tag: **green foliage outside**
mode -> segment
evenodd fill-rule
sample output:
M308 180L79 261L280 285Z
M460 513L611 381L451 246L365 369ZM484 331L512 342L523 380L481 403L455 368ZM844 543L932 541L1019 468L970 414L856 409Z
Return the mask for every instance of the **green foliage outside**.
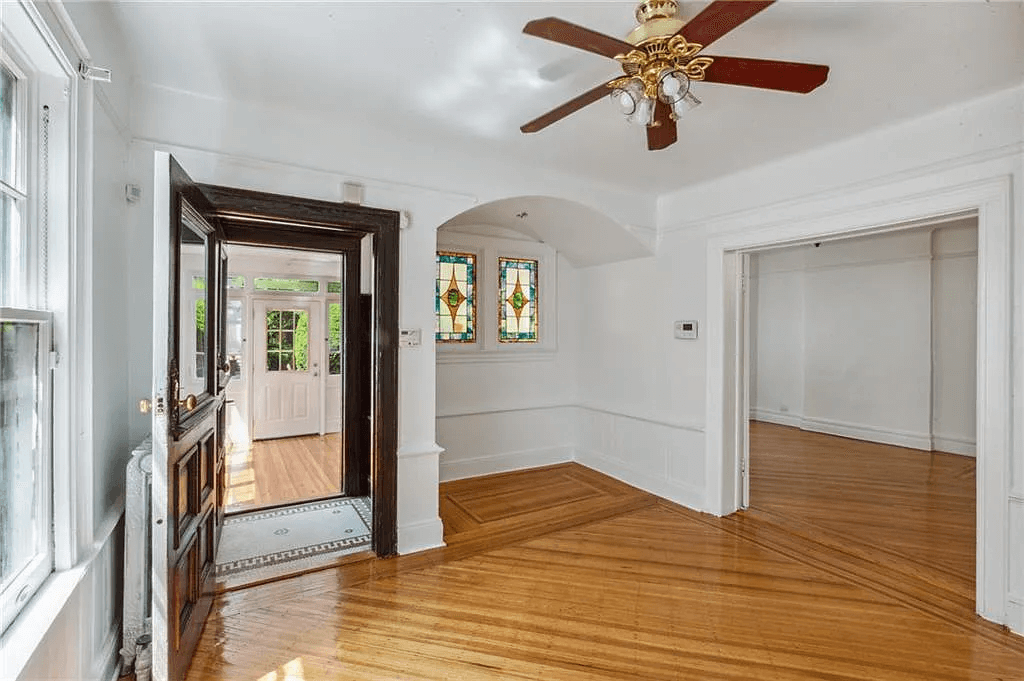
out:
M307 312L302 312L297 314L294 337L294 346L295 370L304 371L308 370L308 335L309 317Z
M341 372L341 305L338 303L330 303L328 306L328 329L329 333L328 346L329 374L338 376Z
M197 350L202 351L205 346L206 308L206 300L197 300L195 307L196 337L197 339Z
M315 293L319 291L319 281L313 280L283 279L281 278L254 278L254 290Z

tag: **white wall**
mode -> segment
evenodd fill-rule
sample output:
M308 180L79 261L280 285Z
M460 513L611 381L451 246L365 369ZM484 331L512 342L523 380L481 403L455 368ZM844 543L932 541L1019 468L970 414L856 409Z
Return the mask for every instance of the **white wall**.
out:
M959 227L950 226L933 232L932 289L932 357L933 361L931 430L934 450L971 455L975 454L976 430L977 333L977 227L975 223Z
M704 319L705 238L697 231L664 237L657 257L588 268L581 271L580 394L581 443L577 459L584 464L691 507L704 508L704 476L703 433L704 409L704 331L698 323L698 340L674 340L673 321Z
M976 269L969 266L971 256L976 256L976 218L949 227L929 228L766 251L752 255L752 339L756 390L751 399L752 418L850 437L929 450L933 448L932 419L933 383L941 389L943 433L935 448L971 454L974 444L974 389L964 381L973 379L976 306ZM942 324L935 335L933 363L933 325Z
M438 249L472 250L484 255L478 259L478 342L472 345L438 344L436 407L437 411L437 443L445 450L440 461L441 481L544 465L572 460L578 441L576 403L579 304L578 269L548 246L536 242L469 235L442 230L438 234ZM539 258L539 344L508 344L499 347L494 338L497 314L496 269L492 263L499 255Z

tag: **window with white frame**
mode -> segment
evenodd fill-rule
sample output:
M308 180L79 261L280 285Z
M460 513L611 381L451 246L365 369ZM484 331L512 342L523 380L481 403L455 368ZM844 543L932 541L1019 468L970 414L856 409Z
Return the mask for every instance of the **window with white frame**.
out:
M67 361L55 372L56 350L73 333L69 281L72 228L70 219L71 99L73 92L69 63L58 58L37 17L27 5L8 5L0 19L0 202L0 632L5 632L56 567L67 568L74 560L74 547L67 538L70 514L69 490L70 376ZM64 493L55 494L54 477L59 475ZM55 443L61 441L59 456Z
M0 454L0 613L5 627L52 570L50 455L50 386L51 314L40 307L34 279L36 238L30 224L29 160L28 107L30 81L11 55L5 54L0 61L0 252Z

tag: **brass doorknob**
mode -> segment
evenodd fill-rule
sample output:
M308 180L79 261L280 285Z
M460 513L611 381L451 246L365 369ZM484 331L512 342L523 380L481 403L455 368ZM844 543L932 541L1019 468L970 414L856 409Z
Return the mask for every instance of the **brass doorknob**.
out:
M193 394L189 394L185 399L178 402L179 407L184 407L186 411L190 411L196 408L197 402L197 397Z
M225 361L221 368L221 370L225 373L230 373L231 369L231 364L229 361Z
M148 414L151 410L152 407L150 399L141 399L138 403L138 408L141 414Z

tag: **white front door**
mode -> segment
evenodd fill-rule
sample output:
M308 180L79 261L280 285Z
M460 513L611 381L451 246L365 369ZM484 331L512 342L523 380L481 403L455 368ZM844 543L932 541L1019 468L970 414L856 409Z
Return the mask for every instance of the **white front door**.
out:
M317 433L321 430L320 419L321 363L323 330L319 302L307 299L254 300L254 315L251 327L253 341L253 439L282 438Z

